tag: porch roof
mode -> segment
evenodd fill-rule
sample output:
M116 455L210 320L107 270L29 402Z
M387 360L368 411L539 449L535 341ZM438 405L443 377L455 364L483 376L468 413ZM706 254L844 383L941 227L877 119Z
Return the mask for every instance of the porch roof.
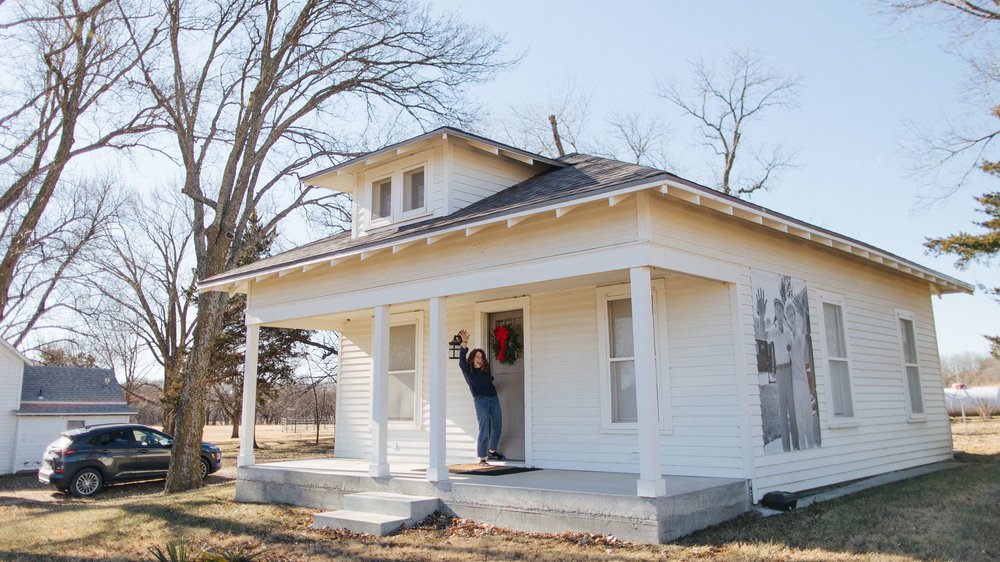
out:
M584 154L571 154L558 159L566 166L542 173L444 217L438 217L352 238L350 231L334 235L200 281L199 291L222 290L246 292L248 282L300 269L307 271L325 264L336 265L349 257L361 256L392 248L393 254L416 242L432 243L441 237L464 230L469 236L481 228L506 220L509 228L528 216L554 211L559 217L568 208L606 198L610 201L638 191L653 189L663 194L833 249L927 282L939 293L973 293L972 285L868 244L709 188L662 170Z

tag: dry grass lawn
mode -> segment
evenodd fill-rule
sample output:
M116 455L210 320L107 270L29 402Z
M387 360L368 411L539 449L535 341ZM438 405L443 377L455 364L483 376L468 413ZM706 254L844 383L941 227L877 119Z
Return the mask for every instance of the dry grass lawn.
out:
M262 551L259 560L455 560L689 560L693 561L752 560L853 560L872 561L947 560L995 560L1000 558L1000 421L973 421L953 426L957 456L963 466L862 492L788 513L765 518L752 513L668 545L634 545L606 537L579 534L539 535L512 532L440 517L390 537L380 538L309 528L314 510L272 505L238 504L233 501L234 483L223 476L213 476L205 489L166 497L158 492L162 484L116 487L134 491L105 493L92 500L74 500L45 489L46 502L21 496L13 478L0 481L0 560L151 560L147 548L173 542L215 551L247 548ZM317 455L308 437L277 433L267 438L258 432L258 439L272 459ZM209 439L223 445L230 461L235 457L234 444L210 434Z

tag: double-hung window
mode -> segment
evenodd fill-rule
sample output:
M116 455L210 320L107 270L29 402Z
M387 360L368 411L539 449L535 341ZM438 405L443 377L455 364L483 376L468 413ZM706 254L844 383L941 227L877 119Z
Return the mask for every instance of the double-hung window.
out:
M633 308L629 285L623 285L598 289L598 321L602 410L602 427L609 430L636 430L638 417L632 306ZM654 365L657 388L658 415L661 429L666 430L669 417L665 409L668 402L665 395L666 385L662 375L660 340L665 332L662 281L654 282L654 292L651 296L654 313Z
M911 417L924 415L924 408L915 334L915 326L912 314L906 312L898 311L897 316L900 340L903 373L905 380L905 384L908 412Z
M426 183L428 176L427 164L425 163L418 166L403 169L385 176L377 176L369 182L370 223L375 226L417 218L425 215L427 211Z
M421 344L421 332L419 315L406 315L405 317L394 319L390 327L389 342L388 399L388 420L394 423L419 425L421 420Z
M842 419L854 417L850 370L850 362L848 356L846 332L842 301L824 299L823 306L823 313L826 348L833 417Z

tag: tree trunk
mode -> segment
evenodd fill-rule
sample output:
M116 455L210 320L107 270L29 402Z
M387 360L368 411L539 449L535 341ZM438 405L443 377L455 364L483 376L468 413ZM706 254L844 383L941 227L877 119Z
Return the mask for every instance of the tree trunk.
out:
M234 410L231 416L231 421L232 427L231 438L235 439L239 437L240 421L241 413L240 409L234 409Z
M182 371L183 386L175 413L175 441L164 491L170 493L197 488L203 486L200 475L200 451L204 427L207 392L207 377L213 341L221 330L222 313L226 302L226 294L213 292L200 295L192 352Z

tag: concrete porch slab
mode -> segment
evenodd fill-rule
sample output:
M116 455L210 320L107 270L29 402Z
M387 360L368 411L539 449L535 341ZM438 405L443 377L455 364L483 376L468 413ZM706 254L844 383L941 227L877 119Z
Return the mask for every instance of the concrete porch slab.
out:
M423 478L425 467L420 465L393 464L388 478L369 478L367 461L358 459L315 459L239 467L236 500L249 502L280 503L330 510L342 509L344 495L362 492L380 492L439 498L442 512L484 523L530 532L556 532L575 531L608 534L630 541L650 543L667 542L708 526L730 519L751 509L751 501L746 480L666 475L667 493L654 498L643 498L636 495L637 474L593 472L549 469L498 476L470 475L452 475L448 482L432 483Z

